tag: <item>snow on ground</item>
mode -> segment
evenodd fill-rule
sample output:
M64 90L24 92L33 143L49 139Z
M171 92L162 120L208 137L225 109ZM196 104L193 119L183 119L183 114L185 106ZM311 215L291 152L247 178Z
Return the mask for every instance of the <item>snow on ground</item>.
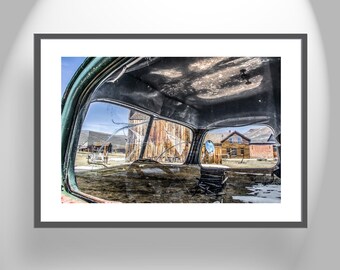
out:
M203 168L229 168L228 166L220 164L201 164Z
M165 173L162 169L158 168L145 168L141 171L143 171L143 173L150 174L163 174Z
M104 167L102 166L95 166L91 165L93 166L78 166L74 168L74 171L77 172L92 170L100 169Z
M119 161L123 163L125 162L125 157L122 158L118 157L111 157L107 160L112 161Z
M281 201L281 186L279 185L266 185L258 184L251 187L246 188L250 191L249 195L245 196L232 196L234 200L239 200L246 203L280 203Z

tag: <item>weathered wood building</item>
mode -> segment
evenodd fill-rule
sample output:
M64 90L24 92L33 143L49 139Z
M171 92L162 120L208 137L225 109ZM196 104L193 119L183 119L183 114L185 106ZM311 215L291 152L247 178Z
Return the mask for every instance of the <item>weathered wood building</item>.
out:
M222 159L231 158L250 158L250 152L249 148L250 140L242 134L236 131L230 131L225 133L208 133L205 138L205 142L209 140L213 142L215 150L212 154L208 154L204 146L203 145L201 156L201 162L207 164L222 164Z
M222 150L222 154L224 158L250 158L250 151L249 147L250 143L250 139L245 136L237 131L233 131L235 132L230 133L226 138L221 141Z
M191 145L192 135L191 130L186 127L166 120L154 119L146 142L145 138L150 118L146 115L132 110L129 116L129 128L126 149L126 161L132 162L140 158L149 159L164 163L184 163ZM277 157L277 142L274 137L270 128L266 127L251 129L244 134L237 131L219 132L208 132L205 138L205 142L210 140L214 146L214 150L211 154L206 151L204 143L201 152L201 163L208 164L222 164L223 159L272 159ZM141 150L144 143L146 144L143 156L141 156Z
M130 127L129 129L126 150L126 159L131 162L140 158L152 159L164 163L183 163L185 160L189 151L192 139L192 133L190 129L186 127L166 120L154 119L151 127L143 157L140 156L141 147L144 142L145 137L149 120L149 117L141 113L134 111L130 111L129 121Z
M125 153L126 135L114 135L105 133L86 130L82 130L78 142L78 151L91 152L103 152L105 151L110 153L112 152Z
M201 162L207 164L222 164L222 159L270 159L277 158L278 154L278 143L275 139L271 129L267 127L263 127L259 128L251 129L244 134L237 131L230 131L222 133L208 133L205 138L205 142L210 140L214 143L215 151L209 155L203 145L201 156Z

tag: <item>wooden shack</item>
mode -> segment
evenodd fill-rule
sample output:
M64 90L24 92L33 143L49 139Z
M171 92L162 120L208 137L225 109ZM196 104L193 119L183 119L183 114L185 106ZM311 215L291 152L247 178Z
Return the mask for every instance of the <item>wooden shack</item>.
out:
M208 132L205 137L201 152L201 163L206 164L222 164L222 151L221 140L225 139L226 134L224 133L218 133ZM207 141L211 141L214 145L214 152L212 153L208 153L205 148L205 144Z
M114 135L106 133L86 130L82 130L78 142L78 151L87 152L103 152L104 150L110 153L125 153L126 135Z
M250 139L240 133L236 131L228 131L230 132L218 133L208 133L205 138L204 143L210 139L214 144L215 151L210 154L206 152L204 144L202 148L201 159L201 163L206 164L222 164L223 159L244 158L250 158L250 148L249 150Z
M215 151L212 153L208 153L205 148L205 146L204 144L202 148L201 159L201 163L206 164L222 164L222 148L220 143L215 143L214 145Z
M222 154L223 158L246 158L246 159L250 158L250 151L249 147L250 143L250 139L245 136L237 131L233 131L235 132L230 133L226 138L221 141L222 149Z

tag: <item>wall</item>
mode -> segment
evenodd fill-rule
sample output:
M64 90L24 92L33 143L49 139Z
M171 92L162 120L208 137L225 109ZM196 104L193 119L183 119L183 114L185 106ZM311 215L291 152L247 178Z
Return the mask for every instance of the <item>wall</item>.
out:
M188 155L192 138L191 131L187 128L178 124L162 120L154 120L150 132L149 137L143 158L147 158L156 160L160 162L170 162L183 163ZM129 158L130 162L139 158L140 149L143 142L144 135L146 134L147 125L143 124L132 128L133 131L129 130L128 143L126 155ZM135 124L139 121L145 121L143 120L130 120L130 123ZM143 136L143 138L135 135L135 134L139 134Z
M13 193L5 192L2 197L1 250L0 268L5 270L20 269L87 269L134 269L146 266L150 269L202 269L213 268L277 270L292 269L331 269L338 264L338 252L340 217L334 214L337 210L336 198L340 187L338 179L337 156L339 145L326 143L339 137L339 125L334 124L329 128L326 123L337 123L340 107L336 104L340 98L338 88L339 38L335 29L340 20L338 13L340 2L313 0L316 16L307 1L268 1L264 4L257 1L225 1L217 10L215 5L203 3L192 4L167 2L157 3L143 1L132 3L127 1L113 2L103 1L102 5L73 1L79 11L75 13L73 8L66 8L64 1L22 1L14 0L1 2L0 16L2 33L1 54L2 71L8 71L1 78L0 98L3 124L3 129L9 131L2 134L1 140L21 144L26 150L20 158L26 162L17 170L14 154L10 149L11 143L5 146L6 154L1 163L5 169L1 179L12 179L12 188L17 190L17 197L13 200ZM33 229L33 134L33 120L32 41L33 33L45 33L50 32L61 33L68 32L143 33L150 32L189 33L193 32L204 33L266 33L309 33L310 49L309 119L314 119L309 124L309 141L316 142L309 150L309 210L310 216L308 229L281 228L269 229L231 229L173 229L169 228L155 229L67 229L63 228ZM327 70L324 63L327 59L332 98L328 101L330 91L325 79ZM130 11L132 22L123 19L126 14L117 12L112 16L114 9ZM33 12L24 23L29 7L33 7ZM157 12L158 5L169 12ZM19 138L23 129L27 134L24 139ZM321 43L319 25L325 44ZM319 137L325 134L327 138L320 142ZM326 152L330 158L323 162ZM13 100L19 100L14 107ZM323 44L325 48L326 55L323 54ZM7 63L3 56L9 57ZM222 16L229 10L228 16ZM123 4L130 7L121 8ZM176 10L177 17L172 16ZM328 116L329 109L333 112ZM244 15L240 21L240 14ZM19 33L21 23L23 27Z
M250 152L250 158L263 158L270 159L274 158L273 147L272 145L264 144L255 144L249 146Z
M249 150L249 141L245 139L237 134L233 134L235 135L230 136L227 140L223 141L222 146L222 152L223 158L248 158L250 157ZM226 150L230 149L231 150L232 148L236 148L236 152L237 152L236 156L232 156L230 150L229 152ZM241 153L241 149L244 149L244 154ZM229 138L232 138L232 143L230 142ZM238 143L239 139L241 139L240 143Z
M214 152L209 155L207 151L205 150L205 146L203 145L201 153L201 163L204 164L222 164L223 152L221 144L214 144L215 150Z

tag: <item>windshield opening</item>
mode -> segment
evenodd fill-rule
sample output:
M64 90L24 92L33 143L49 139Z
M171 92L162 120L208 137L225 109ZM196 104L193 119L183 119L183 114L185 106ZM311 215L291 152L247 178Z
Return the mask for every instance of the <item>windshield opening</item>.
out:
M193 135L191 129L177 123L161 119L156 119L141 112L115 104L100 102L94 102L90 106L82 126L81 133L79 137L74 169L78 188L81 192L101 199L128 203L153 202L201 202L192 196L192 191L196 185L197 179L200 175L200 167L196 165L183 165L187 158L191 146Z

